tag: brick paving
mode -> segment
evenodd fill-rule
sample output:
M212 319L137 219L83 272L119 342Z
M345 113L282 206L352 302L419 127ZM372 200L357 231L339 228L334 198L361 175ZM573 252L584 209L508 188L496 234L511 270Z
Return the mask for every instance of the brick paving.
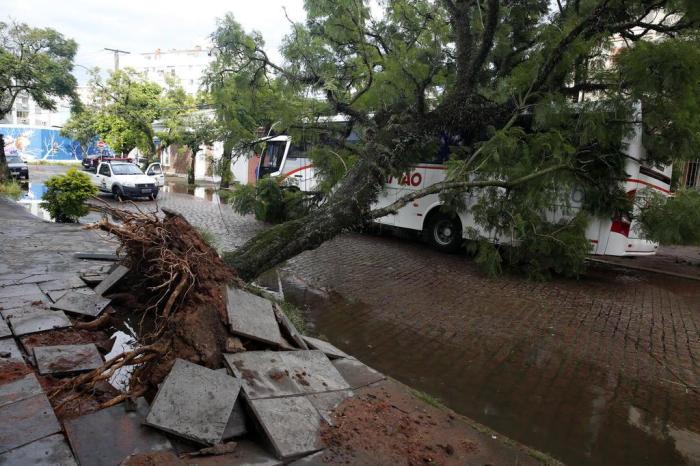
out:
M550 453L570 464L684 464L700 462L700 315L700 282L594 265L581 280L554 280L543 284L515 276L486 279L467 257L441 255L418 243L389 237L346 234L294 259L284 266L286 296L304 307L311 327L342 349L406 383L440 398L450 407L514 439ZM158 204L181 212L190 222L215 234L220 249L233 249L265 227L252 219L235 215L229 208L181 193L163 193ZM675 250L671 254L697 257L697 250ZM153 203L141 203L141 209Z

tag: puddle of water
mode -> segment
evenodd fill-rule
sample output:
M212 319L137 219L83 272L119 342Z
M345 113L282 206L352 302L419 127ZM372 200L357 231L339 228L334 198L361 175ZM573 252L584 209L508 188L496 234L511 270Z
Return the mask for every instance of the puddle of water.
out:
M31 181L22 185L24 192L17 202L28 210L33 215L47 221L53 221L48 211L44 209L40 206L43 196L46 192L47 188L44 183L32 182Z
M168 193L188 194L200 199L216 203L226 203L225 199L221 199L218 194L216 187L210 186L197 186L193 187L185 183L174 181L166 181L165 185L161 188L163 192Z
M555 346L543 347L540 341L525 336L512 347L505 340L501 346L508 348L508 355L490 354L477 343L475 353L465 354L463 347L436 347L436 333L416 332L408 325L381 319L381 313L369 312L366 303L349 301L335 291L314 289L293 274L283 273L284 297L304 312L309 329L329 340L345 351L408 385L439 398L449 407L518 441L551 454L569 464L694 464L700 460L700 425L692 414L669 413L668 406L687 406L685 399L663 386L648 386L585 360L572 360ZM664 416L665 421L634 408L639 404L649 405L651 410ZM488 335L490 347L499 337L495 332ZM558 370L573 371L570 377L558 375ZM488 362L500 358L504 361L492 364Z

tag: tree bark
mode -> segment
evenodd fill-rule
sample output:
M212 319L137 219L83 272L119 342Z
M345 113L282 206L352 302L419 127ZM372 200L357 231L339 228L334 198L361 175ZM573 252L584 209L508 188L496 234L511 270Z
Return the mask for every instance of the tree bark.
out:
M232 180L231 165L232 158L233 144L231 138L227 138L224 142L223 153L221 158L220 173L221 178L220 185L221 188L229 188Z
M188 172L188 184L193 185L195 184L195 177L196 155L196 151L190 148L191 155L191 159L190 168Z
M8 166L4 149L5 145L4 140L4 135L0 133L0 182L4 182L10 178L9 166Z

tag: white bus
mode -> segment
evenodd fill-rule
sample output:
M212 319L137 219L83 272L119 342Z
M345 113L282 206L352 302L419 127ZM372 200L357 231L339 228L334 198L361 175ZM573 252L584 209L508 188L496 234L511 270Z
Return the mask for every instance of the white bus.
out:
M478 233L495 241L504 242L504 238L495 238L476 224L468 209L478 201L478 194L471 193L466 201L467 209L454 216L443 213L440 208L442 204L437 193L417 199L400 209L397 214L379 218L376 222L382 225L421 232L430 244L438 250L450 251L458 248L466 237L469 228L475 229ZM318 186L312 161L293 145L291 136L276 136L266 140L257 173L258 178L265 176L278 177L283 185L306 192L315 192ZM602 218L592 219L586 230L586 235L590 242L592 254L621 256L654 255L659 245L641 237L634 221L621 217L616 219ZM638 191L649 188L670 196L671 166L656 168L642 165L645 155L640 130L628 141L626 171L629 176L623 183L625 191L630 198L634 198ZM400 176L389 176L383 192L373 207L378 208L386 206L409 193L445 180L447 167L438 163L420 163ZM583 199L582 191L573 190L569 204L575 209Z

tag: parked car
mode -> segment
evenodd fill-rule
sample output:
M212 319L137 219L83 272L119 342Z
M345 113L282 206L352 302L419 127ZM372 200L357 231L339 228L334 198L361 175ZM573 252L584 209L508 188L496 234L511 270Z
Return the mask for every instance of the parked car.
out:
M84 157L82 163L86 170L97 170L98 165L102 162L126 162L130 163L133 161L131 159L125 158L112 157L107 155L93 155Z
M151 199L156 199L158 195L160 183L160 179L155 172L157 167L158 172L162 175L162 170L159 163L151 164L146 171L155 174L151 176L143 173L139 167L133 163L120 161L106 161L99 164L96 174L96 182L98 189L103 192L112 194L116 200L121 200L129 198L147 197Z
M20 180L29 180L29 171L27 163L20 158L19 156L15 155L10 155L6 157L7 163L10 171L11 177Z

